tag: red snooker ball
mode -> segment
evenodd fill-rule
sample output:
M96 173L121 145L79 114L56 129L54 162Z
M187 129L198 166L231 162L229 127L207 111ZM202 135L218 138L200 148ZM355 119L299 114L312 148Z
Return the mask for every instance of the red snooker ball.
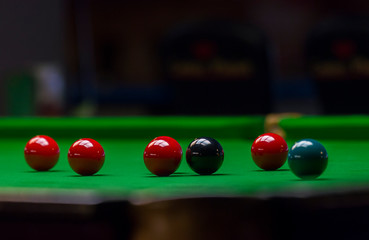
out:
M79 174L83 176L87 176L92 175L98 172L102 167L104 163L105 159L105 153L103 147L96 141L92 139L86 138L82 138L84 139L77 140L70 148L68 152L68 160L69 164L74 171Z
M280 136L276 134L272 133L267 133L259 136L253 143L251 148L251 152L252 158L256 165L262 169L267 170L275 170L283 166L287 159L288 151L288 146L285 140Z
M144 151L144 155L143 156L145 165L150 172L158 176L168 176L175 172L178 168L180 164L182 157L182 149L179 143L174 139L170 137L165 136L161 136L154 139L147 145Z
M33 169L39 171L46 171L54 167L59 159L60 151L58 146L55 140L50 137L42 135L39 135L34 137L28 141L25 147L24 152L25 159L28 165Z

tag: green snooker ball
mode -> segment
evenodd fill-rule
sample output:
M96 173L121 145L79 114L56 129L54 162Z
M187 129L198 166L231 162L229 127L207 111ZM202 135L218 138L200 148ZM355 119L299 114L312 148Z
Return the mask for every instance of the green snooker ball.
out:
M319 142L313 139L304 139L295 143L290 150L288 154L288 164L292 172L299 178L308 180L317 178L324 172L327 166L328 162L328 154L324 146Z

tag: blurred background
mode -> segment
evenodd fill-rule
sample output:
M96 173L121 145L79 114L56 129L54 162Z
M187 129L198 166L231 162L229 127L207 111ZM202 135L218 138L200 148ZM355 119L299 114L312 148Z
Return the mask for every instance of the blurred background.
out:
M297 112L305 114L369 114L369 2L358 0L347 1L285 0L280 1L264 0L257 1L225 0L156 0L117 1L79 0L44 0L22 1L0 0L0 116L101 116L164 115L247 115L286 112Z

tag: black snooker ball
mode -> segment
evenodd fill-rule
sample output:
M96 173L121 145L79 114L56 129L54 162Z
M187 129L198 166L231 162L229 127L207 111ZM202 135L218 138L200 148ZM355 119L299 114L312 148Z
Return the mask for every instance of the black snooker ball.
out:
M208 137L200 137L191 142L188 147L186 151L186 159L188 164L193 171L201 175L209 175L215 173L221 166L223 162L224 158L224 152L222 147L220 143L216 140L212 138Z
M295 143L290 150L288 154L288 164L292 172L298 177L302 179L314 179L320 176L325 170L327 166L328 162L328 154L324 146L319 142L313 139L304 139Z

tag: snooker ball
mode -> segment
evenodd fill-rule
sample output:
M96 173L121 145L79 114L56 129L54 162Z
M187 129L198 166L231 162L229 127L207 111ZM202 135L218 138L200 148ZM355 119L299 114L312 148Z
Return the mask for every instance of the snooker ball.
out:
M45 171L49 170L55 166L58 161L60 153L59 147L55 140L50 137L42 135L39 135L34 137L28 141L25 147L24 152L25 159L28 165L33 169L39 171Z
M288 146L286 142L282 137L277 134L273 133L265 133L256 138L252 145L251 150L251 155L253 160L257 166L264 170L270 171L278 169L283 166L287 159L288 151Z
M182 149L179 143L174 139L170 137L166 136L161 136L153 139L146 147L144 151L143 157L144 159L144 163L147 169L152 173L158 176L168 176L175 172L178 168L181 162L182 156Z
M201 175L209 175L214 173L220 168L223 163L224 157L224 151L220 143L216 140L212 138L208 137L201 137L197 138L190 143L186 151L186 159L189 166L193 171Z
M314 179L320 176L325 170L327 166L328 162L328 154L324 146L319 142L313 139L304 139L295 143L291 149L288 155L288 163L291 170L296 176L302 179Z
M96 141L92 139L88 138L83 138L73 143L68 152L68 161L71 168L77 173L83 176L89 176L94 174L98 172L102 167L104 163L105 159L105 153L103 147Z

